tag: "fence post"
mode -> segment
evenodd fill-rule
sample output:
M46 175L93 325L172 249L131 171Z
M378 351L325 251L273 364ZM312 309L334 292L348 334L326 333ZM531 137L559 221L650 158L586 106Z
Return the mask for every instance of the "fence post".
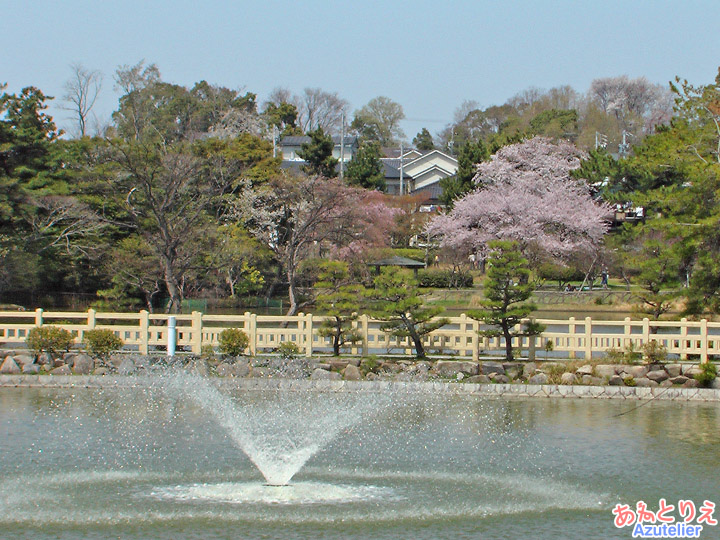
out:
M367 357L369 348L369 318L367 314L360 315L360 320L362 328L361 330L362 334L362 355Z
M141 354L146 355L149 353L149 312L146 310L141 310L139 313L140 318L139 323L139 343L138 347Z
M192 311L192 340L191 349L194 354L202 354L203 336L203 326L202 317L203 313L200 311Z
M576 335L575 321L575 317L570 317L568 321L568 339L569 349L568 356L571 360L576 358L576 352L578 345L578 341Z
M709 360L708 353L708 323L707 319L701 319L700 324L701 322L700 333L701 341L702 347L701 345L700 359L702 364L706 364Z
M529 343L528 344L528 359L530 362L534 362L536 357L536 342L538 335L534 334L528 336ZM530 321L532 326L534 326L535 320L533 317Z
M624 331L621 348L625 348L632 344L633 346L632 337L632 322L630 317L626 317L624 320Z
M39 327L43 326L43 309L41 308L37 308L35 312L35 327Z
M649 343L650 339L650 331L649 318L643 318L642 323L643 323L642 332L642 341L641 350L643 345Z
M306 357L311 357L313 352L313 313L309 313L305 315L304 335L305 337L305 349Z
M688 331L687 318L682 318L680 322L681 323L680 332L680 360L687 360L688 355L686 351L687 349L687 339Z
M245 312L246 322L246 332L248 336L249 340L249 348L251 356L255 356L257 351L257 315L249 312Z
M88 309L87 329L90 330L95 329L96 325L96 310L92 308Z
M592 317L585 317L585 345L584 356L586 361L590 361L592 358L593 345L592 340Z

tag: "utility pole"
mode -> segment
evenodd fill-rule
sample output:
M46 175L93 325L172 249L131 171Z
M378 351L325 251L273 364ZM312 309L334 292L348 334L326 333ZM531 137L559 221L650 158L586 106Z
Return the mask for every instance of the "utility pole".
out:
M400 195L404 195L404 181L403 177L404 171L403 148L403 144L401 140L400 145Z
M274 157L275 159L277 150L276 149L276 139L277 137L276 132L277 128L274 124L273 126L273 132L272 136L273 144L273 159Z
M345 163L344 154L345 125L345 115L344 110L341 115L341 126L340 149L340 164L339 177L342 182L344 178L344 167Z

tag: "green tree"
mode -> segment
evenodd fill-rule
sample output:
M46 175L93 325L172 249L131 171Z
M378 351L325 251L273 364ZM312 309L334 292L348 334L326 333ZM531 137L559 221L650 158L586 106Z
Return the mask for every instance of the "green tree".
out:
M362 138L379 142L381 146L392 146L405 137L399 124L405 117L402 106L388 98L381 95L371 100L359 110L355 112L351 126Z
M487 278L484 283L484 291L485 299L480 302L483 309L468 312L469 316L486 324L497 328L481 331L480 335L487 337L504 337L507 362L514 360L512 341L515 337L538 335L544 329L536 323L526 323L520 331L515 328L537 307L531 303L525 303L532 295L535 286L529 281L530 271L529 262L521 254L515 242L501 241L494 241L489 244L490 252L487 260L488 266Z
M356 282L350 274L349 266L346 262L329 260L322 263L318 282L314 284L318 292L315 303L319 313L328 317L320 323L319 335L332 338L334 356L338 356L341 349L349 343L354 343L360 340L361 336L352 324L358 317L358 312L362 309L363 299L365 291L364 287Z
M423 128L416 136L412 142L416 149L422 151L427 151L435 149L434 141L430 133L427 128Z
M458 168L457 173L453 176L445 178L440 181L440 186L442 190L440 197L440 201L450 209L454 206L454 201L471 191L476 187L472 181L476 173L477 164L489 159L489 151L481 139L476 142L469 141L461 146L458 155Z
M333 178L337 176L336 167L339 161L333 157L334 144L332 139L328 134L327 136L321 126L316 129L308 133L311 140L307 143L303 144L298 154L307 164L303 166L303 170L308 174L322 176L328 178Z
M417 281L401 270L396 268L383 268L378 276L374 280L374 290L369 291L370 307L370 315L385 322L381 325L381 329L398 338L410 338L415 349L417 358L424 358L426 354L423 340L425 336L449 323L449 318L436 318L444 309L440 307L423 307L423 302L419 295Z
M379 143L372 141L364 141L351 161L347 165L345 174L350 184L359 186L364 188L384 191L386 186L382 163L380 159L380 152Z

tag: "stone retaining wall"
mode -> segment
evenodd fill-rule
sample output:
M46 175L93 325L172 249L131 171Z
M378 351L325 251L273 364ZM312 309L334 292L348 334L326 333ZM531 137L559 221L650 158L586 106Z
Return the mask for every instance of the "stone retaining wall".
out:
M218 383L222 386L252 390L280 389L289 391L352 392L367 392L428 393L474 395L486 397L555 398L576 398L646 400L652 399L676 401L720 402L720 389L669 387L642 387L535 384L482 384L433 381L423 382L320 380L267 378L233 379L217 378ZM32 376L27 375L0 375L0 387L47 388L142 388L157 386L159 377L108 375L104 376L86 375L67 376L63 375Z

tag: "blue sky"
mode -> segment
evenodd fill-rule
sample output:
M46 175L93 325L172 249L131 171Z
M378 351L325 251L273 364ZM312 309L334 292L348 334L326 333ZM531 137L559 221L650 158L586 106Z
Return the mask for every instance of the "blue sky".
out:
M594 78L619 75L644 76L653 82L665 84L677 74L699 85L712 82L720 65L720 1L696 1L425 1L262 1L42 0L12 1L0 0L0 78L12 93L31 84L60 99L73 61L105 73L104 90L95 112L106 117L118 106L111 76L120 64L135 64L142 59L158 65L164 80L188 86L199 80L257 93L260 103L274 87L283 86L297 93L307 86L337 92L356 109L378 95L387 96L403 105L407 119L403 127L410 140L424 125L434 134L451 121L453 111L465 100L474 100L484 107L499 103L529 87L547 88L567 84L584 93ZM57 102L49 109L60 126L67 125L68 113L57 109Z

